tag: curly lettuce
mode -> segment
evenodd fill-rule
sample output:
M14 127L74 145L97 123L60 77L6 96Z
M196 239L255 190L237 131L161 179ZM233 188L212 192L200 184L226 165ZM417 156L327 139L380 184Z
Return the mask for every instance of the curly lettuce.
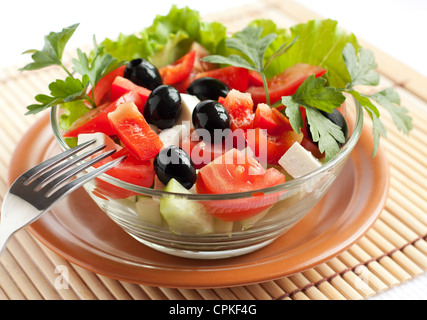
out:
M218 22L203 22L198 12L187 7L183 8L178 8L175 4L166 16L157 15L151 26L145 28L138 33L129 35L121 34L115 40L105 39L101 44L104 48L104 52L108 53L120 60L124 60L129 61L136 58L145 58L159 68L175 61L186 53L187 53L193 42L197 42L212 53L223 53L225 49L226 27L222 24Z

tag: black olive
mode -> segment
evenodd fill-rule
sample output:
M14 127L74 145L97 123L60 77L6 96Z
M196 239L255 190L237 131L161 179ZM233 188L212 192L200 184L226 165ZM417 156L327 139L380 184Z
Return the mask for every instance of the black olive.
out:
M332 113L325 112L320 110L320 113L330 120L332 122L341 128L342 131L344 135L345 141L347 141L348 135L348 126L346 121L344 117L338 109L334 109ZM313 142L313 139L311 134L310 127L306 117L306 122L307 132L309 137ZM339 143L337 144L341 147L345 144L343 143L337 142Z
M176 122L180 115L182 107L181 97L179 91L175 88L171 86L167 85L160 85L151 92L145 104L143 114L147 122L156 126L161 129L171 128Z
M187 189L190 189L196 181L197 176L195 167L189 155L184 150L177 146L168 146L160 151L154 159L153 166L158 179L165 185L173 178L179 182L183 186Z
M130 61L125 68L124 73L124 77L130 80L134 83L147 89L152 90L162 84L162 80L157 68L145 59L135 59Z
M230 128L230 118L228 113L226 109L222 104L217 101L213 100L205 100L198 103L194 109L192 115L193 126L196 130L205 129L210 135L210 142L220 142L226 137L228 133L224 136L223 134L226 130ZM221 133L223 139L215 139L215 134L219 134L217 133ZM202 137L203 140L203 135L198 134ZM221 130L219 132L215 130Z
M201 100L218 100L219 97L226 97L226 96L230 90L228 86L224 83L217 79L209 77L205 77L194 80L187 89L187 93L194 95Z

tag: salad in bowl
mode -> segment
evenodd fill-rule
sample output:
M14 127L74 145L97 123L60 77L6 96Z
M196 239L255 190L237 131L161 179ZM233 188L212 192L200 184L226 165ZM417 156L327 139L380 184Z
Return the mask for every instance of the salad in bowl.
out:
M60 146L65 149L93 139L93 145L106 145L102 151L116 150L105 162L124 156L121 163L84 186L90 196L109 217L137 240L157 250L177 256L200 259L226 258L251 252L269 244L296 224L322 198L344 167L362 132L365 111L371 117L374 143L373 156L377 153L380 136L385 136L385 128L380 119L379 104L391 113L399 129L408 134L411 128L411 120L394 90L389 88L368 95L359 90L359 86L378 86L379 79L373 54L361 48L354 35L343 32L334 20L314 20L285 29L278 28L272 20L255 20L241 31L230 35L220 22L203 22L195 10L173 7L166 16L157 16L152 25L135 34L128 35L120 34L115 40L105 39L86 54L79 49L69 68L62 58L65 45L77 28L77 24L46 36L43 50L28 50L34 60L21 70L34 70L55 65L60 66L67 74L66 79L57 79L49 85L50 95L41 94L34 97L38 103L28 106L28 115L50 108L53 132Z

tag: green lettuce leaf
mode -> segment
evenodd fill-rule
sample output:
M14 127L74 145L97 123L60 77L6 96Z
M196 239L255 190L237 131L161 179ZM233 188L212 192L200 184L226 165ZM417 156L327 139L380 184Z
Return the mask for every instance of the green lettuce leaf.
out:
M186 53L187 53L193 42L197 42L212 53L223 53L225 49L226 30L225 26L218 22L202 22L198 12L187 7L179 8L175 4L166 16L157 15L151 26L142 29L139 33L130 35L120 34L116 40L106 39L100 44L104 49L104 53L108 53L119 60L124 60L129 61L136 58L145 58L159 68L175 61Z
M305 23L301 23L291 27L290 30L279 28L272 20L264 19L251 21L252 25L263 27L263 36L269 33L276 33L277 37L267 50L265 56L265 61L285 42L290 43L294 38L296 40L286 53L273 61L266 70L266 76L269 78L298 63L305 63L320 66L328 70L326 77L330 86L340 88L344 88L350 81L350 76L348 72L342 56L342 52L347 43L352 43L357 52L361 49L355 36L344 31L339 27L337 21L328 19L324 20L311 20Z
M328 79L329 85L338 88L344 88L350 81L350 76L343 59L342 52L347 43L352 43L358 53L360 46L356 38L353 34L348 34L339 27L337 21L328 19L324 20L312 20L306 23L296 25L290 28L292 37L298 36L298 39L282 59L283 67L286 68L300 62L320 66L327 69L326 78Z

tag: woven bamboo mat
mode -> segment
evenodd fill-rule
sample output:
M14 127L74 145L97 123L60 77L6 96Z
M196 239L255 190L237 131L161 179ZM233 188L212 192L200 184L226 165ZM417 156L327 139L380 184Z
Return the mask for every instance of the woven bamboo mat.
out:
M404 105L410 109L414 119L414 130L408 138L396 132L389 118L384 119L388 132L388 139L381 140L390 165L390 191L384 210L373 226L360 240L345 251L332 259L306 271L273 281L240 287L195 290L154 287L123 282L90 272L65 260L45 247L26 230L21 230L13 236L0 259L0 299L65 299L70 300L115 299L119 300L132 299L150 300L245 299L267 300L276 299L298 300L303 299L364 299L422 274L427 268L427 144L427 79L381 52L366 44L376 55L382 77L381 85L397 87ZM8 187L8 168L13 151L25 132L40 116L24 116L25 106L33 102L35 93L45 92L49 82L63 74L55 68L38 72L22 73L11 67L0 73L0 173L0 203ZM252 19L261 17L272 18L284 27L315 17L313 13L291 1L276 2L262 1L246 7L207 16L205 20L221 20L232 30L238 30ZM60 282L61 267L68 271L68 283Z

